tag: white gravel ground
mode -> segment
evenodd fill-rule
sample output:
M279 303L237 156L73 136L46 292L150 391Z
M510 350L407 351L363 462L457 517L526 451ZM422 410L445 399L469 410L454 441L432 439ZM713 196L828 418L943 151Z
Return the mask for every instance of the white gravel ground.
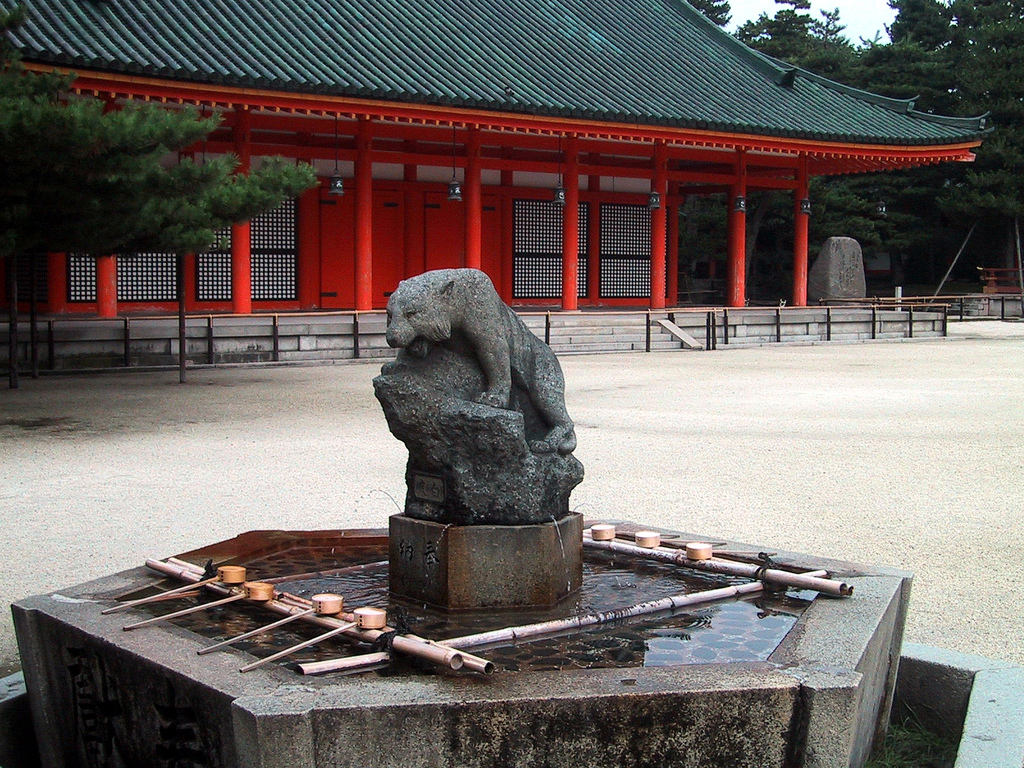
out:
M586 478L573 496L573 505L591 518L618 518L814 554L904 568L916 574L906 639L1024 664L1024 523L1020 521L1024 491L1024 323L974 322L951 325L951 340L669 353L563 357L569 411L576 421ZM193 371L189 385L179 386L176 372L46 377L0 393L0 595L4 604L86 580L259 528L311 529L384 526L403 498L405 449L389 432L370 385L380 363L350 363L331 366ZM6 609L0 623L0 670L18 667L13 627Z

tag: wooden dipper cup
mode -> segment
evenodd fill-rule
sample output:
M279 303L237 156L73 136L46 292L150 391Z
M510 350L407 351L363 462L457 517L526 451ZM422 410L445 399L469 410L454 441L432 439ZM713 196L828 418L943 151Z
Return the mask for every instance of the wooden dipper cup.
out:
M597 524L591 526L591 536L594 541L606 541L615 539L616 531L615 526L610 524Z
M324 593L312 596L311 601L313 605L315 612L320 615L335 615L341 613L343 607L344 601L343 597L336 594Z
M247 599L260 602L266 602L274 599L275 595L275 590L272 584L260 582L244 582L243 587Z
M712 549L712 545L708 543L698 542L692 542L686 544L685 550L687 559L694 560L708 560L712 558L713 554Z
M243 566L226 565L218 567L217 571L220 582L233 585L243 584L245 582L246 570Z
M358 627L362 629L381 629L385 627L387 623L387 615L385 610L373 607L359 607L353 611L356 621Z
M635 534L635 542L638 547L649 548L654 548L660 546L661 540L660 533L655 531L637 531Z

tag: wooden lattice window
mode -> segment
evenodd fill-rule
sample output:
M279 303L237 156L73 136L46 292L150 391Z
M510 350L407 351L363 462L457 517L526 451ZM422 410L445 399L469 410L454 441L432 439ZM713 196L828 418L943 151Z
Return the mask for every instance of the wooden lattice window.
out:
M545 299L560 298L562 294L562 255L563 209L549 201L521 199L514 201L514 268L513 297L519 299ZM584 298L587 294L588 247L587 230L588 203L579 203L578 270L577 295Z
M118 256L117 271L117 301L122 302L157 301L177 301L177 255L168 253L137 253Z
M615 203L602 203L600 211L600 297L605 298L649 298L651 293L651 212L647 206Z

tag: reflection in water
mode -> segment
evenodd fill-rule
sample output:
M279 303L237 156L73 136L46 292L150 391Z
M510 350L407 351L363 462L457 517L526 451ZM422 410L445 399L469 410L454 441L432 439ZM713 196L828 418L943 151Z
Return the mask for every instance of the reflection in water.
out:
M295 546L249 558L239 557L233 561L246 566L253 581L289 576L278 588L303 597L326 591L344 595L347 611L362 604L387 607L391 625L436 640L574 615L625 607L636 603L738 583L746 580L700 573L675 566L586 551L583 586L580 594L547 611L527 610L446 614L422 605L392 599L388 592L387 547L350 546ZM505 672L764 661L774 651L813 596L809 593L769 594L629 619L513 645L493 646L477 650ZM213 639L226 639L268 623L275 617L251 605L232 605L185 617L174 623ZM318 634L323 630L296 623L234 646L259 658ZM332 640L301 652L282 663L325 659L368 650L341 640ZM410 660L397 661L379 674L393 675L422 670ZM185 600L169 604L155 604L148 609L156 616L184 606ZM379 563L352 573L332 575L330 571L363 563Z

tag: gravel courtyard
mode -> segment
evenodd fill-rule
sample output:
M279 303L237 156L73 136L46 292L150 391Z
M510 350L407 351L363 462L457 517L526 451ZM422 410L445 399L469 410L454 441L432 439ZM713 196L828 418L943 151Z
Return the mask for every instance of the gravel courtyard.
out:
M916 574L906 639L1024 664L1024 521L1024 323L952 323L948 340L667 353L563 357L569 412L576 421L586 478L573 495L573 506L591 519L617 518L785 549L908 569ZM177 385L177 372L24 378L20 390L0 390L0 600L0 671L20 666L7 604L29 595L43 593L259 528L311 529L384 526L404 498L405 447L391 436L370 386L380 362L354 362L330 366L193 370L188 385Z

